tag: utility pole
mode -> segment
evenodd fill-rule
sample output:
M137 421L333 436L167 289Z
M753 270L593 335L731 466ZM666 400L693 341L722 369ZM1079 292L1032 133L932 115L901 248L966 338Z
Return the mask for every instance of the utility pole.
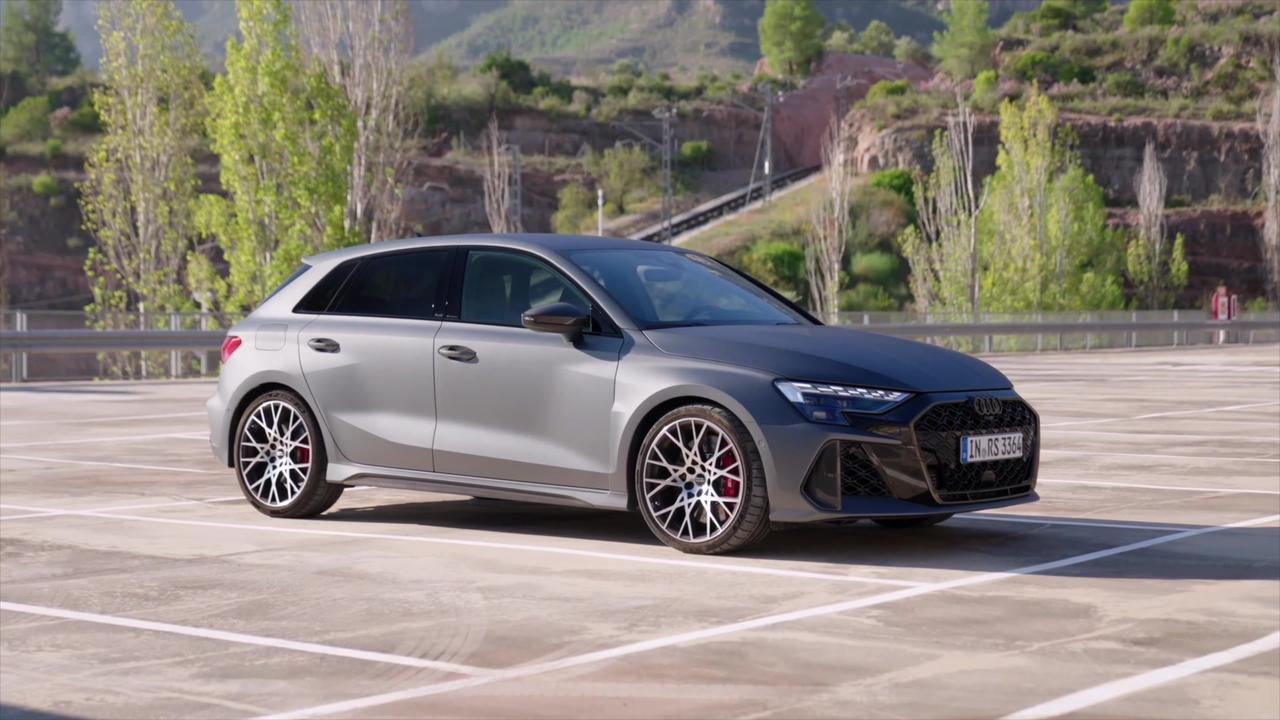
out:
M771 197L772 185L772 177L774 166L772 148L772 128L774 105L782 100L782 93L774 91L770 85L766 84L762 89L762 98L765 106L763 111L739 102L737 104L762 116L760 135L757 142L756 157L753 161L752 173L748 188L755 186L757 168L761 167L761 151L763 147L763 183L762 202L767 203Z
M843 122L849 104L848 99L849 91L858 81L848 74L843 74L837 77L835 90L836 94L835 102L836 120L838 124Z
M661 240L665 243L671 241L672 229L672 217L674 209L674 202L672 168L672 161L674 138L672 127L672 120L676 115L676 110L673 106L669 108L660 108L654 111L654 115L662 121L662 166L664 190L662 208L662 223Z
M658 108L653 114L662 122L662 141L655 140L639 130L624 123L611 123L616 126L633 134L651 148L658 150L661 154L663 179L662 228L660 238L662 242L668 242L671 238L671 222L674 206L674 192L672 170L673 150L675 139L672 121L677 115L675 106Z

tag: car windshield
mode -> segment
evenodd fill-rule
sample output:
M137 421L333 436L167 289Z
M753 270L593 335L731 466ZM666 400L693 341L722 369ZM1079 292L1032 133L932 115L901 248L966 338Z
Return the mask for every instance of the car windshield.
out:
M582 250L569 253L571 260L596 280L627 312L643 329L688 326L732 325L778 325L811 324L804 315L724 265L703 256L689 253L642 249L638 250Z

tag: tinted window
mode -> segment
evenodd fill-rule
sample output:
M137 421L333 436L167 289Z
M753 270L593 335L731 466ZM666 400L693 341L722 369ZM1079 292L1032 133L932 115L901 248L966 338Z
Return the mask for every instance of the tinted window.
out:
M441 309L444 297L443 292L450 256L448 248L407 252L390 253L363 258L341 290L341 294L329 312L358 315L417 318L432 318Z
M465 321L514 326L520 326L523 312L533 307L556 302L569 302L589 312L592 306L577 289L559 273L544 263L528 256L510 252L474 250L468 253L464 275L460 319Z
M322 313L326 311L345 281L357 264L358 260L352 260L341 264L332 270L314 286L294 308L294 312L303 313Z
M809 324L809 320L782 301L772 296L734 271L708 258L696 254L651 250L585 250L570 253L571 259L598 282L644 328L704 325L754 325Z

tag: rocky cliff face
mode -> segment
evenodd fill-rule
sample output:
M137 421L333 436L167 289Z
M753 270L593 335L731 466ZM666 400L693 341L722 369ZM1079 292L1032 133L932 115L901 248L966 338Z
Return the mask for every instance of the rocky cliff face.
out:
M1133 179L1140 169L1145 142L1152 139L1168 178L1168 198L1176 204L1200 204L1210 200L1234 202L1250 201L1255 195L1260 175L1261 140L1252 123L1135 118L1117 122L1109 118L1065 114L1061 120L1077 136L1075 145L1083 163L1114 204L1135 203ZM931 165L929 141L941 125L911 123L878 128L873 119L857 111L851 117L850 131L854 140L854 162L861 173L896 167L927 168ZM998 144L997 119L983 116L976 125L974 146L977 171L984 175L993 171Z

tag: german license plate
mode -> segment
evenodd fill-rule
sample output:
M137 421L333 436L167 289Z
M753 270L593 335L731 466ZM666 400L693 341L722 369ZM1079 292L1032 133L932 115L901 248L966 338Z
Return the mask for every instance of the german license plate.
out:
M964 464L984 462L1023 457L1023 433L1012 433L972 436L962 436L960 440L960 462Z

